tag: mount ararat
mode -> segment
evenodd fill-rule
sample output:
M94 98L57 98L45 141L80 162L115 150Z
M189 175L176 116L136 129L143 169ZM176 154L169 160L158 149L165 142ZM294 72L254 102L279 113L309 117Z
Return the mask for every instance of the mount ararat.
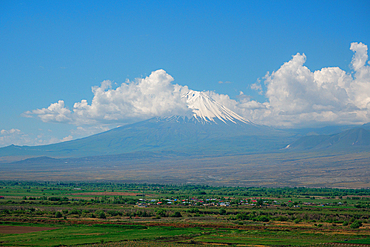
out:
M186 116L155 117L147 120L123 126L101 133L80 139L48 145L36 146L18 146L12 145L0 149L0 156L47 156L56 158L65 157L77 157L118 154L145 151L155 152L160 151L169 151L184 152L190 154L211 154L215 155L257 152L263 152L282 149L292 140L292 134L284 131L280 131L266 126L257 125L242 117L214 100L205 93L190 90L187 94L182 95L193 115Z
M156 117L76 140L41 146L21 146L11 145L0 149L0 179L67 180L117 181L155 183L203 183L217 185L257 186L300 186L358 188L370 187L369 171L370 125L356 126L341 126L305 129L287 129L281 130L255 124L220 104L203 92L190 91L182 96L192 114L185 116Z
M356 127L350 130L350 126L343 126L335 128L334 133L324 129L311 129L310 135L305 135L305 130L286 129L282 130L255 124L232 111L219 103L203 92L190 90L182 96L192 114L186 116L155 117L150 119L116 128L111 130L80 139L53 144L37 146L21 146L11 145L0 149L0 157L10 156L27 157L47 156L55 158L72 157L80 157L123 154L143 152L180 152L189 155L223 155L257 153L329 149L334 150L342 150L349 147L353 150L370 148L370 126L365 124L363 128Z

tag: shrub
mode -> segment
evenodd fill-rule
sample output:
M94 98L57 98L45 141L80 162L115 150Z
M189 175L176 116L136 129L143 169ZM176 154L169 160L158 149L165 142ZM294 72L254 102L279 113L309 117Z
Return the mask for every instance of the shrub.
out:
M294 223L297 224L301 222L301 219L298 218L294 220Z
M167 211L163 209L161 209L157 211L156 214L157 215L161 217L166 217L167 215Z
M278 221L288 221L288 217L284 216L280 216L275 219Z
M4 209L3 212L5 214L10 214L10 211L8 209Z
M56 219L57 218L61 218L63 216L61 212L57 211L55 214Z
M248 220L249 218L248 214L246 213L238 213L236 216L237 219L242 220Z
M199 209L197 208L191 208L186 211L189 213L199 213Z
M263 215L264 216L259 216L257 220L261 222L269 222L269 218L268 217Z
M106 212L112 216L122 215L122 213L118 211L112 210L108 210L110 211Z
M102 210L99 214L99 218L104 219L106 219L106 216L104 212Z
M346 221L344 221L342 225L344 226L348 226L349 223Z
M356 229L362 226L362 222L361 221L357 221L357 220L353 222L350 226L351 228Z
M170 216L172 217L182 217L181 213L178 211L175 212L175 213Z
M74 209L70 211L70 214L76 214L80 215L82 213L81 210Z

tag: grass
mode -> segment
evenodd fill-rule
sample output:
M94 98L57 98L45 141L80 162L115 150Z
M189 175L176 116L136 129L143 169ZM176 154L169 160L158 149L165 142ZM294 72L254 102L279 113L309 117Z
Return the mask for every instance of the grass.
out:
M366 244L370 245L370 238L366 238L368 239L358 239L354 240L342 241L338 242L338 243L342 243L357 244Z
M201 244L287 246L309 246L322 243L342 243L369 244L370 232L370 213L369 209L370 198L364 197L370 195L370 190L320 189L298 188L262 188L197 186L189 185L180 186L101 183L67 183L63 184L27 182L0 182L0 192L6 199L0 201L0 226L32 226L53 227L58 229L39 232L16 234L0 234L0 246L150 246L192 246ZM140 194L145 190L147 202L153 198L162 200L165 205L168 198L181 200L195 198L190 206L181 204L160 206L155 203L144 207L139 207L141 196L124 195L118 204L113 195L102 195L101 192L127 192ZM196 201L217 198L217 200L231 202L229 207L199 205ZM261 199L269 204L276 200L278 204L258 206L238 204L241 200ZM332 206L322 206L305 205L304 202L313 202L332 203ZM359 229L350 228L351 222L361 220L364 226ZM63 201L51 201L51 197L68 198ZM367 208L355 208L356 203L361 203ZM176 212L180 212L182 217L170 217ZM298 204L299 208L289 204L288 200ZM105 212L106 218L99 218L100 212ZM76 195L92 191L92 195ZM138 215L137 212L146 212L146 216ZM267 222L260 220L261 217L269 218ZM348 226L343 226L343 221L349 222ZM339 201L348 203L338 206ZM289 206L280 206L283 201ZM56 212L62 215L56 219ZM349 196L357 199L343 198ZM222 209L226 209L224 213L220 213ZM42 199L35 197L48 197Z
M247 243L251 245L280 245L299 246L303 245L310 246L314 244L327 243L332 243L336 239L345 239L351 236L346 235L327 235L319 233L304 233L298 230L298 231L252 231L226 232L220 235L217 234L213 235L196 237L194 240L200 242L213 243L217 243L240 244Z
M170 242L146 241L136 242L138 241L124 241L122 242L112 242L96 244L79 246L80 247L112 247L110 246L119 247L125 246L134 247L189 247L189 243L185 244ZM210 245L204 244L199 245L192 241L190 246L191 246L214 247L214 245Z
M59 225L59 229L20 234L0 234L0 243L4 246L58 246L62 245L65 246L85 244L92 244L104 242L134 241L161 240L183 238L190 237L201 234L204 230L197 228L181 228L157 226L150 227L130 225L96 225L92 226L84 225L65 226ZM54 227L57 225L37 224L38 226L49 227ZM20 227L22 224L18 224ZM28 227L31 224L27 224Z
M253 230L222 228L182 227L157 226L139 225L127 225L105 224L87 225L81 224L77 225L54 224L5 223L4 225L56 227L59 229L38 232L19 234L0 234L0 244L3 246L73 246L77 245L96 246L131 246L127 243L139 243L133 246L156 246L150 245L150 241L157 243L161 242L165 243L169 246L176 246L187 243L218 244L236 245L239 244L277 246L311 246L314 244L339 242L344 243L369 244L369 240L368 235L360 235L349 232L333 233L327 230L313 230L280 228Z

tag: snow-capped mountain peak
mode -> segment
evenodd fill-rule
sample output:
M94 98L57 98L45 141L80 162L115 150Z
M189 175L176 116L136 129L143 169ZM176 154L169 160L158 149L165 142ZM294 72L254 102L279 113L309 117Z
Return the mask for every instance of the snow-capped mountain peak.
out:
M220 120L226 124L229 120L233 123L237 123L239 121L245 123L251 123L250 121L240 116L226 107L220 104L213 99L205 93L197 91L189 90L189 92L181 96L185 98L189 108L192 110L194 117L198 120L208 122L217 122L214 120Z

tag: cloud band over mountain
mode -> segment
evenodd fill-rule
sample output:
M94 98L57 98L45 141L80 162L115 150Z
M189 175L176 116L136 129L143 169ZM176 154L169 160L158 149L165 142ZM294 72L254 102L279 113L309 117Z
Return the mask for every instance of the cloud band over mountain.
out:
M113 90L111 81L107 80L102 82L100 87L96 86L91 88L94 95L91 105L85 100L75 103L72 110L67 109L63 100L60 100L56 103L51 104L48 108L37 109L32 111L24 112L28 116L36 116L45 122L52 122L69 123L77 125L89 125L101 123L122 123L145 119L157 116L182 115L189 114L190 110L181 96L189 91L187 87L171 83L174 79L162 69L152 72L147 78L139 78L132 82L128 81Z
M218 94L212 91L204 92L216 101L255 123L274 126L301 126L314 123L341 124L349 124L370 122L370 68L368 61L368 47L362 43L352 43L350 48L354 53L351 63L351 72L347 73L338 67L328 67L316 71L312 71L304 65L306 58L305 54L296 53L289 62L284 63L278 70L271 73L267 73L263 81L249 86L265 96L267 100L263 102L252 100L241 93L237 100L231 99L228 95ZM40 118L43 122L55 122L73 124L77 126L107 124L123 124L158 116L183 115L192 115L182 95L189 93L189 87L171 83L175 80L162 69L152 72L147 78L140 78L133 81L128 81L113 89L111 81L103 81L100 87L92 87L94 96L90 105L86 99L76 103L71 110L67 108L63 100L53 103L49 107L25 112L25 116Z

